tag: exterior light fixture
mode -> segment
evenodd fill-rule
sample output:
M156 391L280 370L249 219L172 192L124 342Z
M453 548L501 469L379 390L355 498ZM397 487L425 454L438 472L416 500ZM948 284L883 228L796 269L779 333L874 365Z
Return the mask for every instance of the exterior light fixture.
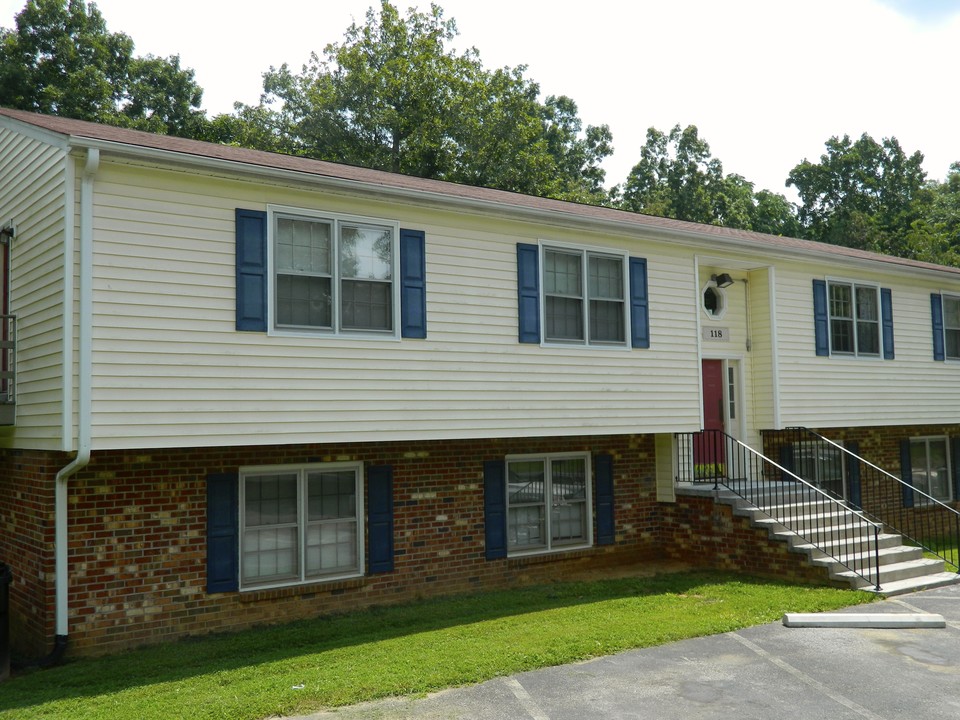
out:
M711 276L711 280L715 282L716 286L719 288L726 288L734 284L733 278L727 273L722 273L718 275L715 274Z

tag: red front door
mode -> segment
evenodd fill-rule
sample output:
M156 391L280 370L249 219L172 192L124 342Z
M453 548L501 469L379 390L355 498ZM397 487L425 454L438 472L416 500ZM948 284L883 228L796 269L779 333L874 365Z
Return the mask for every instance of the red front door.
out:
M724 374L723 361L703 359L702 364L703 415L703 430L725 430L724 414ZM705 433L698 440L694 448L694 457L695 469L698 474L720 472L725 459L725 437L719 433Z

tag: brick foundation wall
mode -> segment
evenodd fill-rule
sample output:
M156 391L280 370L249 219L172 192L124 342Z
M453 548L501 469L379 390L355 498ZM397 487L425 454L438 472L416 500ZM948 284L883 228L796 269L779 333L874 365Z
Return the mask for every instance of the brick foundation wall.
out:
M148 643L215 631L226 631L392 602L556 579L577 568L639 561L655 554L659 533L654 484L654 445L650 435L325 446L270 446L246 448L95 452L90 464L69 481L70 654L99 654ZM242 466L353 460L393 467L395 516L395 571L345 581L259 591L206 594L206 478L209 473L233 472ZM482 462L512 454L576 451L614 455L616 534L615 545L534 558L487 561L484 556ZM44 569L40 573L25 566L13 568L17 576L15 619L28 639L20 649L48 649L53 637L53 477L70 458L40 454L36 458L36 517L17 517L11 522L17 535L36 535L33 562Z
M753 527L748 517L735 516L731 505L716 502L710 497L677 495L676 503L661 504L661 551L669 558L696 566L717 570L737 572L791 582L822 585L831 584L827 571L808 564L806 555L788 551L786 543L771 539L766 529Z
M10 639L12 650L19 655L38 656L48 652L47 638L52 642L55 630L53 613L48 611L54 601L54 559L50 550L54 543L54 481L57 471L70 461L67 454L17 450L0 450L0 561L10 567L13 579L9 589Z

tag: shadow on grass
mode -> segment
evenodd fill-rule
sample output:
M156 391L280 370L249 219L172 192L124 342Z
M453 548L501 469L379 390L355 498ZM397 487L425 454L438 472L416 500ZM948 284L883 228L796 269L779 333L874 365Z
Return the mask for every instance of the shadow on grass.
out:
M727 584L781 586L785 584L736 575L696 571L643 577L541 585L511 590L447 597L394 606L381 606L347 614L329 615L282 625L266 626L230 634L206 635L100 658L79 659L56 668L18 675L0 687L0 711L20 709L61 700L80 700L127 690L134 687L174 683L201 675L222 673L283 660L486 621L555 609L632 597L683 595L706 585ZM859 601L851 595L851 605Z

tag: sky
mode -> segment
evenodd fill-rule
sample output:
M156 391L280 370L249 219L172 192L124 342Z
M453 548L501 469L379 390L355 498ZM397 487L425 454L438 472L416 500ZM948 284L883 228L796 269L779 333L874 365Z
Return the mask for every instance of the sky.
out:
M805 158L817 162L829 137L867 133L877 140L895 136L908 154L921 150L929 178L943 181L952 162L960 161L960 92L956 81L960 26L960 0L482 0L438 0L446 18L455 18L459 32L454 49L476 48L485 68L527 65L526 77L538 82L543 95L567 95L576 101L583 124L610 125L615 153L604 162L608 186L623 182L638 159L649 126L665 131L676 125L696 125L727 173L738 173L756 185L795 198L785 182L790 170ZM180 56L182 66L193 68L204 92L203 107L210 114L232 111L234 101L257 104L265 70L286 63L297 72L315 50L319 55L328 43L341 41L350 22L364 23L366 10L380 0L271 0L268 4L241 0L99 0L98 6L111 32L123 31L135 41L137 55ZM26 0L0 0L0 27L12 28ZM430 7L424 0L394 0L399 9Z

